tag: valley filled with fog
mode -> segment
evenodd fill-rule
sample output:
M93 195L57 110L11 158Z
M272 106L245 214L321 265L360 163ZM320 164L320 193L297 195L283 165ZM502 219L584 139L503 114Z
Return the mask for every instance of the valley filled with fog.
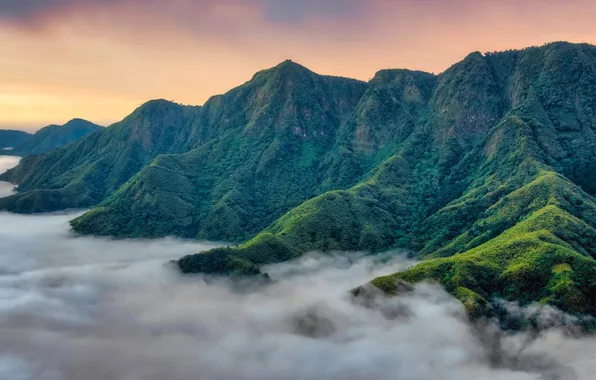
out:
M412 263L399 254L385 264L355 255L308 255L298 261L267 267L272 283L233 282L229 280L179 274L169 260L215 247L220 244L171 239L151 240L116 240L75 236L67 222L81 213L69 213L29 216L0 213L0 379L24 380L125 379L231 380L236 379L395 379L406 380L451 379L521 380L532 379L590 379L595 368L591 354L596 348L596 339L574 337L561 328L555 328L537 337L527 333L509 334L489 326L481 332L469 323L463 305L435 285L423 284L405 296L390 298L379 297L373 304L361 305L349 296L349 290L367 283L373 278L409 267ZM0 156L0 171L15 165L19 159ZM556 310L544 309L544 319L555 318ZM4 183L0 187L4 196L12 191L12 185Z
M4 173L7 170L17 165L20 161L20 157L8 156L0 156L0 174ZM13 191L14 186L11 184L6 182L0 181L0 198L10 195Z

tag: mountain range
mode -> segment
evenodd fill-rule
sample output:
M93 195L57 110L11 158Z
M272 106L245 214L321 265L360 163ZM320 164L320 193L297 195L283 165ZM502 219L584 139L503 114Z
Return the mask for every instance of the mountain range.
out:
M495 298L521 302L551 304L569 313L596 314L596 46L560 42L539 47L482 54L477 51L439 75L407 70L382 70L369 82L319 75L289 60L255 75L249 82L223 95L213 97L202 107L183 106L162 100L148 102L119 123L40 156L29 157L1 177L18 185L19 194L0 200L1 210L26 213L94 207L71 224L81 234L152 238L166 236L230 241L233 245L181 258L177 263L183 272L237 275L260 274L264 265L293 259L311 251L366 251L376 253L398 248L412 250L424 261L408 270L371 281L386 293L397 292L400 282L438 281L473 313L488 309Z
M32 136L28 133L23 131L17 130L0 130L0 149L6 150L10 150L17 146L22 144Z
M90 133L98 131L103 129L103 127L81 119L74 119L63 125L49 125L32 134L21 131L9 130L0 130L0 148L11 148L3 150L5 154L20 156L28 156L42 154L59 147L65 146L73 142Z

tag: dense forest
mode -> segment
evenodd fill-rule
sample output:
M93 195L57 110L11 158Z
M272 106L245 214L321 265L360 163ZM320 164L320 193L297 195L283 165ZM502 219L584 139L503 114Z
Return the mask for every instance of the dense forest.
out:
M32 134L21 131L9 130L0 130L0 148L5 148L3 153L18 156L28 156L42 154L59 147L65 146L85 136L90 133L102 130L103 127L81 119L74 119L63 125L49 125Z
M185 107L165 101L150 101L123 121L65 147L26 160L2 177L18 185L19 193L0 200L0 209L27 213L96 206L71 224L78 233L124 237L159 237L166 236L231 241L233 245L179 259L180 270L187 273L259 274L263 265L292 259L310 251L366 251L374 253L402 247L413 251L426 261L406 271L373 280L373 284L391 294L399 278L411 282L435 279L473 311L488 307L493 298L550 304L569 312L596 315L596 103L596 46L561 43L499 53L473 53L439 75L407 70L382 70L369 82L318 75L290 60L255 75L249 82L223 95L211 98L203 107Z

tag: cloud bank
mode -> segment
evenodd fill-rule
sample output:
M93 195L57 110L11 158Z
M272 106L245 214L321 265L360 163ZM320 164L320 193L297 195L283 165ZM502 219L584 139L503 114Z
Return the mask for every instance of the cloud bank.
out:
M0 156L0 175L9 169L10 169L16 166L20 160L20 157L12 156Z
M461 305L444 291L431 285L421 285L408 295L393 299L378 298L374 308L358 306L345 291L367 282L373 277L401 269L412 263L400 257L382 265L369 259L310 256L299 261L267 268L274 282L268 285L230 282L202 277L182 277L165 261L212 247L212 243L198 243L168 239L155 241L118 241L72 236L66 223L75 215L22 216L0 213L0 378L23 380L126 379L227 380L342 379L419 380L438 379L535 380L588 380L595 369L592 358L596 345L595 339L574 339L555 329L533 340L528 340L528 334L508 335L490 326L480 332L469 324Z
M0 156L0 174L4 173L5 171L16 166L20 160L20 157L8 156ZM14 186L9 183L0 181L0 198L8 196L12 194Z

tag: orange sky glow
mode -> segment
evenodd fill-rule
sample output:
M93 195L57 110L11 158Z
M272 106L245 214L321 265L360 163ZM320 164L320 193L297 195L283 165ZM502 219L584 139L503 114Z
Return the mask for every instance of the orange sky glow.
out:
M3 0L0 5L0 129L13 128L35 130L52 123L61 124L77 116L105 125L118 121L148 99L163 98L186 104L203 104L210 96L224 92L250 79L255 72L273 66L286 59L292 59L319 73L344 76L368 80L381 68L407 68L439 73L475 50L482 52L526 47L561 40L596 43L596 2L589 0L320 0L73 0Z

